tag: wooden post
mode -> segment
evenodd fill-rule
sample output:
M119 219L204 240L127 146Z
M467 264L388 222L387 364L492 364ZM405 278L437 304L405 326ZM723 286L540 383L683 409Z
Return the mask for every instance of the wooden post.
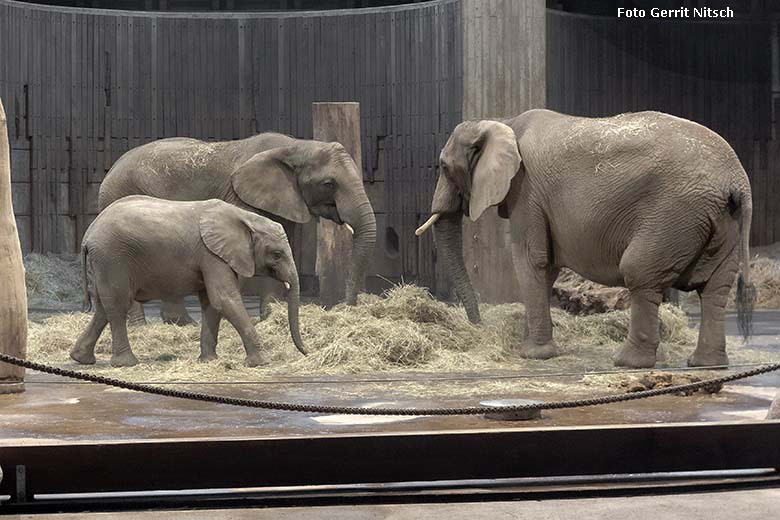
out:
M320 303L327 308L345 300L345 291L351 257L352 241L350 233L344 226L340 226L329 220L320 219L318 229L316 269L319 279ZM342 103L313 103L313 136L315 140L341 143L353 158L359 171L362 172L360 129L360 116L359 103L352 102Z
M5 110L0 99L0 289L0 352L20 358L26 358L27 324L27 303L24 270L20 242L15 221L12 203L10 168L10 153ZM0 362L0 394L24 392L24 369Z

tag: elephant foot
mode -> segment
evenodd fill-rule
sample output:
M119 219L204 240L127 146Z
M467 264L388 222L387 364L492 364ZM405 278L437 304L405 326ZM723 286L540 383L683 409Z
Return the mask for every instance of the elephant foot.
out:
M139 362L133 353L128 348L128 350L119 354L113 354L110 361L111 366L116 367L128 367L137 365Z
M549 359L558 355L558 351L557 346L554 341L550 341L543 344L536 344L533 340L527 339L520 346L518 350L519 355L523 358L530 359L541 359L539 360Z
M265 356L258 352L250 354L246 356L245 364L249 367L255 367L262 366L268 364L268 361Z
M172 325L183 326L197 324L197 321L191 318L188 314L180 315L170 315L161 313L161 319L164 323Z
M201 354L198 359L199 362L208 362L217 360L218 358L217 354L215 352L213 353Z
M81 364L96 364L96 358L93 350L82 347L76 345L70 352L70 358L77 362Z
M687 361L688 366L694 367L705 366L720 366L722 365L727 366L729 363L729 359L725 351L704 351L697 348Z
M629 340L627 340L621 348L615 355L613 359L615 366L633 368L651 368L655 366L656 362L656 349L649 346L641 347Z

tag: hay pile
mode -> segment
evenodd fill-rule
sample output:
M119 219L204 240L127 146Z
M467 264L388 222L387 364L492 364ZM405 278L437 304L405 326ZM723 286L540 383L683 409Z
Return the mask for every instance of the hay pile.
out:
M562 269L553 287L553 295L557 302L557 306L572 314L579 315L584 315L608 312L614 310L624 310L630 307L630 299L628 290L624 288L603 286L585 279L573 271L566 269Z
M755 308L761 308L776 309L780 308L780 260L766 257L755 257L751 262L751 279L756 288L756 299ZM730 305L734 305L736 288L733 286L730 298Z
M224 320L222 324L218 349L219 359L210 363L198 363L200 326L176 327L157 322L129 330L131 344L141 363L135 367L115 369L109 366L110 338L107 328L97 346L98 364L92 367L83 367L69 360L68 352L87 323L90 315L78 313L54 315L40 324L30 323L28 347L30 359L58 365L67 365L132 380L172 381L177 380L218 381L255 380L279 376L371 375L406 372L429 373L499 372L509 370L527 372L573 372L614 369L611 357L627 334L629 319L625 311L578 317L557 309L553 310L555 337L561 352L559 357L545 361L521 359L513 349L524 337L524 308L521 304L481 305L483 324L478 327L469 323L463 310L433 299L425 289L408 285L394 288L383 297L362 294L356 307L340 305L328 312L316 305L304 305L301 309L302 336L310 352L309 357L303 357L295 350L289 335L285 304L271 302L269 318L254 322L270 362L266 367L248 368L243 365L245 355L238 333ZM677 307L663 304L660 312L662 345L659 350L659 366L683 366L696 344L696 332L688 327L686 315ZM571 382L543 378L469 385L455 394L495 391L499 393L520 388L571 388ZM767 354L734 344L730 351L733 362L747 362L766 359ZM418 394L429 393L424 385L406 385L402 391ZM609 386L609 380L582 381L585 386Z
M780 309L780 258L772 256L765 256L759 253L751 261L751 280L756 288L756 294L755 309ZM731 310L735 307L737 282L735 278L728 301L728 306ZM698 293L690 292L685 299L687 304L695 306L699 305ZM760 251L764 248L753 248Z
M43 255L35 253L29 253L23 259L28 302L28 306L51 309L75 308L82 304L81 265L78 255Z

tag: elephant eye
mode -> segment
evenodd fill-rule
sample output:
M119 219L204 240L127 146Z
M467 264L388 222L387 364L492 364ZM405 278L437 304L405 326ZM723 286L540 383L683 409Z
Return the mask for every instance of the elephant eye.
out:
M332 179L327 179L323 181L322 185L327 188L332 189L334 186L335 188L335 181Z

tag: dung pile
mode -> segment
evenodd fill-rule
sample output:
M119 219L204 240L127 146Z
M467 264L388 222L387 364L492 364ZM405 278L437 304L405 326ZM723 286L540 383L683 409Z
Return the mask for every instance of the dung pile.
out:
M57 309L78 307L82 303L81 268L80 258L76 255L61 255L29 253L23 259L28 302L28 306L52 309Z
M68 351L89 320L89 315L80 313L62 314L30 325L28 348L30 359L57 365L65 365L130 380L161 381L220 381L261 380L267 377L405 373L504 373L509 370L534 373L573 372L615 369L610 358L627 334L629 319L625 311L576 317L557 309L553 310L555 337L562 355L547 361L521 359L513 350L524 338L524 307L519 304L481 305L483 325L475 326L468 322L464 310L436 300L424 289L408 285L392 289L383 297L361 295L358 306L339 305L329 311L312 304L301 306L302 336L310 352L306 358L297 353L290 339L285 304L270 303L270 317L255 324L269 359L267 367L245 368L243 346L233 327L223 320L218 347L219 360L208 363L198 363L200 326L178 327L155 322L150 325L129 329L130 342L141 363L135 367L114 369L108 365L110 354L110 336L107 328L97 346L98 365L85 368L69 360ZM687 316L677 307L663 304L660 311L662 345L659 350L659 366L682 366L696 344L696 332L687 327ZM452 390L449 395L489 391L499 393L524 388L544 390L571 388L571 382L540 378L532 380L516 380L479 385L469 384L466 389ZM730 351L733 362L763 361L768 355L737 344ZM404 385L403 391L424 395L431 390L423 385ZM585 385L605 387L614 382L606 375L603 380L582 381Z

